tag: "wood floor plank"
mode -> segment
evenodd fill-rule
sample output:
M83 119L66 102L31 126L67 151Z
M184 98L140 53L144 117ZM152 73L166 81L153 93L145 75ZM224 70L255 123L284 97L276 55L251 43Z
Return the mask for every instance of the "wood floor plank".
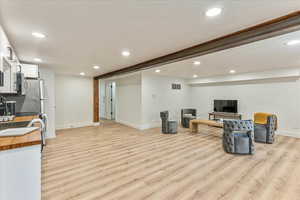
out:
M179 128L179 133L174 135L162 134L158 128L141 131L112 122L104 122L98 127L88 127L58 131L57 138L49 140L43 154L42 185L42 194L43 200L131 200L149 199L160 200L207 199L211 200L218 199L228 200L241 199L275 200L294 199L300 199L300 139L281 136L277 136L274 144L256 144L256 155L239 156L225 153L222 148L222 129L205 126L199 126L200 133L194 134L190 133L188 129Z
M88 170L87 172L89 173L77 173L82 177L77 177L76 174L71 177L80 178L86 176L90 178L84 178L85 182L83 183L87 183L95 179L99 178L98 174L99 175L103 176L100 178L104 178L104 176L108 176L110 175L109 179L113 179L112 175L115 175L119 173L123 173L127 170L132 169L136 170L141 167L143 163L147 163L149 168L149 164L151 160L156 162L154 164L150 163L153 165L167 159L174 158L178 159L178 153L182 153L183 156L187 156L190 153L195 153L189 149L188 149L184 146L185 147L181 147L181 151L178 147L178 149L174 148L170 151L162 151L158 153L152 155L144 156L144 154L138 157L134 157L138 159L128 162L128 159L125 164L124 161L119 161L119 163L115 163L111 162L107 166L103 167L99 167L93 170ZM62 182L63 184L67 183L64 179ZM191 143L185 143L188 145ZM139 166L138 168L134 166ZM109 171L105 172L103 172L107 170ZM95 176L90 176L93 174ZM69 180L67 181L71 181L73 180Z

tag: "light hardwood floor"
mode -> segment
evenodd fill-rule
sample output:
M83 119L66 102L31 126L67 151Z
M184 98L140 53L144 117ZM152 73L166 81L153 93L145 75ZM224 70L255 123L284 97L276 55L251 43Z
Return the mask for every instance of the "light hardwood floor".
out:
M165 135L160 133L160 129L156 128L145 131L140 131L121 125L113 123L105 123L98 127L91 127L59 131L56 139L50 140L44 152L42 177L43 193L43 200L108 200L112 199L129 200L149 199L158 200L195 199L212 200L216 199L237 200L252 199L263 200L293 200L300 199L300 139L278 136L275 144L269 145L256 143L256 154L252 156L244 156L232 155L224 153L221 142L221 129L204 126L200 126L200 133L192 134L186 129L181 129L177 135Z

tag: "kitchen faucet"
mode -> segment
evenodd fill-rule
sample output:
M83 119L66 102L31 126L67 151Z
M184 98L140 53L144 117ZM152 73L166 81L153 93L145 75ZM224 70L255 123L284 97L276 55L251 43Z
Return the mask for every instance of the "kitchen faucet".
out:
M28 127L32 127L37 123L39 123L41 127L40 128L41 132L42 146L42 151L43 149L43 145L44 147L46 143L45 138L45 132L46 128L45 127L45 123L39 118L35 118L37 119L32 119L30 122L27 126Z

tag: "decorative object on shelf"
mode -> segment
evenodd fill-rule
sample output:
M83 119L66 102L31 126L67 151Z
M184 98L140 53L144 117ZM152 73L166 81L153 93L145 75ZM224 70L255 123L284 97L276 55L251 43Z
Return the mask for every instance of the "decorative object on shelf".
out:
M275 114L265 113L255 113L254 116L254 134L255 142L267 143L270 144L274 143L275 137L275 132L277 129L278 124L277 120L277 116Z
M255 150L254 143L253 122L252 120L224 120L223 144L224 151L228 153L239 154L254 154Z

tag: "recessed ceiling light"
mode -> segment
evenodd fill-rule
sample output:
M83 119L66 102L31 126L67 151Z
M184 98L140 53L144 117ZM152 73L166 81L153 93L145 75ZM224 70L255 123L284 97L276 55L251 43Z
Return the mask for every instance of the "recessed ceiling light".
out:
M194 61L193 64L196 65L200 65L202 63L199 61Z
M219 8L215 7L217 8L212 8L206 11L206 16L209 17L213 17L221 14L222 10L223 9Z
M46 36L44 34L37 32L32 32L32 35L37 38L45 38Z
M37 62L42 62L42 59L38 58L34 58L34 61Z
M237 72L235 70L231 70L230 69L229 73L233 74Z
M86 74L83 72L81 72L80 75L83 76Z
M101 67L97 66L93 66L94 69L99 69Z
M122 51L122 56L127 57L131 56L130 55L130 52L126 50L124 51Z
M292 46L295 45L300 44L300 40L292 40L286 43L288 46Z
M195 74L194 73L193 78L197 78L199 76Z
M162 71L158 69L154 71L156 72L157 73L161 72Z

